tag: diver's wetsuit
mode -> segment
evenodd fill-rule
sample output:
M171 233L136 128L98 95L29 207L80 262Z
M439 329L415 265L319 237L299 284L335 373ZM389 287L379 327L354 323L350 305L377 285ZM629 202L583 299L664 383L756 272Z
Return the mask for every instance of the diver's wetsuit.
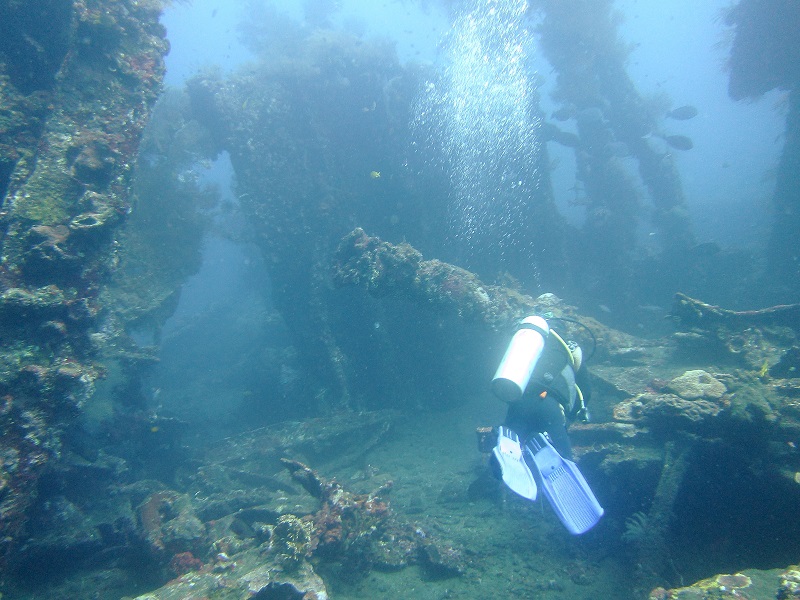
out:
M588 370L582 365L576 374L573 370L565 347L556 340L549 338L523 395L519 401L510 403L504 425L516 433L523 443L536 433L547 432L554 446L563 457L572 458L571 446L567 433L567 426L577 415L581 408L580 400L576 396L575 383L579 386L583 394L584 402L588 402L590 393Z

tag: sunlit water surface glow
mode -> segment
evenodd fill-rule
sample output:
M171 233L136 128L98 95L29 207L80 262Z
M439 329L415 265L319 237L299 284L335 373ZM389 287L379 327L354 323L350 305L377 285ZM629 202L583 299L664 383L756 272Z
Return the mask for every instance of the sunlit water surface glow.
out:
M529 3L524 0L472 0L468 8L455 19L447 43L448 59L442 83L428 85L417 113L417 124L424 123L427 131L441 140L445 157L449 164L451 181L451 234L470 255L490 247L498 252L520 242L515 232L526 223L525 208L534 190L530 189L540 145L536 137L540 119L531 112L534 84L528 73L534 38L524 22Z

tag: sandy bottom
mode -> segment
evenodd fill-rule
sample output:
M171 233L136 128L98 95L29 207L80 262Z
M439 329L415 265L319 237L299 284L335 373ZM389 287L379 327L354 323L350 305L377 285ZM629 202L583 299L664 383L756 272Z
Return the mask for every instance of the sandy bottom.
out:
M607 546L608 529L602 521L591 533L575 538L565 531L549 507L540 501L532 503L514 495L489 476L485 458L477 449L476 427L502 422L504 406L486 397L468 400L456 409L410 417L398 424L387 440L368 454L361 468L333 474L349 488L367 492L386 479L392 479L391 505L395 511L439 539L451 541L465 549L468 566L465 574L458 577L436 578L422 568L412 567L393 573L374 572L358 582L348 582L320 567L333 599L402 598L438 599L453 598L543 598L562 599L630 598L632 567L617 560Z

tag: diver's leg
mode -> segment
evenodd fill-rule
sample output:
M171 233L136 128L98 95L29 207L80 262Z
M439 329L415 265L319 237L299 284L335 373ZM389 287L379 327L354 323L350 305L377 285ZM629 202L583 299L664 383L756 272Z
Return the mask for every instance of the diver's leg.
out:
M566 422L562 406L551 394L544 398L538 396L530 397L524 397L518 402L510 404L504 425L516 432L522 440L527 440L537 433L547 432L554 447L564 458L572 458L571 444L566 429Z

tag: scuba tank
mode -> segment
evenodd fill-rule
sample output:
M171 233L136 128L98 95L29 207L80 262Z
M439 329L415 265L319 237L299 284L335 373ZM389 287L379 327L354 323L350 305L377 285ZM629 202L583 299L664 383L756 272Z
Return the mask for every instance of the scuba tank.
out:
M497 370L492 381L492 389L495 395L502 400L510 403L519 401L525 390L538 361L542 354L546 340L550 332L549 326L546 320L539 316L529 316L524 319L515 333Z

